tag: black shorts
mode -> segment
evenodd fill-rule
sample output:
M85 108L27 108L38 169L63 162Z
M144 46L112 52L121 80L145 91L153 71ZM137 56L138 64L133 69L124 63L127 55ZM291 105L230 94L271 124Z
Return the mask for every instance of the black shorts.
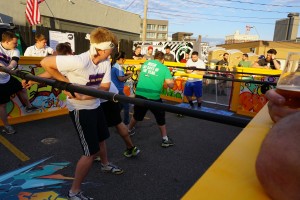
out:
M144 107L142 106L134 105L134 113L133 115L134 119L138 121L142 121L145 116L148 109L152 112L155 117L156 121L159 126L165 125L165 111L161 109L156 109ZM142 96L137 95L135 96L136 98L145 99L151 101L162 103L162 101L161 99L157 100L154 100L148 99Z
M22 90L23 89L22 86L21 82L16 79L15 77L11 76L9 81L7 83L1 84L0 82L0 104L5 104L9 102L10 100L10 96Z
M69 114L71 118L75 128L77 131L80 142L85 156L90 156L95 154L100 150L99 146L99 142L103 141L108 138L110 136L103 111L100 105L98 108L90 110L76 110L69 112Z
M117 103L111 101L107 101L102 103L101 102L101 106L103 110L107 123L107 126L110 127L115 126L121 123L122 121L122 119L120 115L121 109L120 105L117 101Z

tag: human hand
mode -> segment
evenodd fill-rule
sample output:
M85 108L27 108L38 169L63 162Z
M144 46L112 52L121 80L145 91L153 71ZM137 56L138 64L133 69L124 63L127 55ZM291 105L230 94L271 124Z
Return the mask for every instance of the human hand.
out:
M271 59L274 60L275 59L275 55L273 54L271 54Z
M284 97L279 94L274 90L268 90L266 94L266 96L268 99L269 100L268 105L269 114L271 118L274 122L278 122L278 121L286 116L296 112L300 111L298 107L298 109L288 107L284 105L286 100L285 99Z
M34 83L33 81L29 80L30 81L24 80L22 80L21 83L23 88L27 89L31 87Z

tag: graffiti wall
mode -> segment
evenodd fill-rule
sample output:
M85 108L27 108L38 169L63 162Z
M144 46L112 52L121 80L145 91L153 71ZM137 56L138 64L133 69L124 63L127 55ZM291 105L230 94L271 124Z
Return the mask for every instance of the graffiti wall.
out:
M172 89L168 88L166 84L163 86L161 94L161 98L177 102L182 102L184 97L183 93L186 80L187 79L182 77L176 76L174 76L174 86ZM125 74L128 70L129 71L133 72L133 76L126 81L124 88L124 95L134 97L135 93L136 86L138 79L139 74L141 65L123 65L124 70ZM174 74L174 72L171 73Z
M268 84L264 84L246 83L241 83L241 85L239 97L239 104L238 111L245 112L252 112L256 113L267 103L267 99L265 95L266 92L270 89L274 88L275 87ZM253 76L251 80L260 81L275 83L278 81L278 77L266 76Z
M33 114L53 111L61 109L66 107L66 97L60 90L44 84L35 84L27 90L30 103L40 109L29 113L25 109L25 105L22 101L21 98L16 95L12 96L10 101L7 105L7 112L10 118L18 117ZM44 72L42 68L37 65L20 65L19 70L30 73L34 75L38 75Z
M178 62L182 59L183 59L186 52L190 54L190 56L193 51L197 51L199 52L199 56L203 61L207 62L208 51L208 47L209 47L207 43L202 43L198 44L197 45L195 41L144 41L146 42L140 41L134 41L133 46L133 51L137 46L141 46L142 50L141 54L146 54L147 52L148 46L152 46L153 47L153 51L154 53L158 51L160 51L165 52L164 48L167 46L170 46L171 52L174 56L177 63Z

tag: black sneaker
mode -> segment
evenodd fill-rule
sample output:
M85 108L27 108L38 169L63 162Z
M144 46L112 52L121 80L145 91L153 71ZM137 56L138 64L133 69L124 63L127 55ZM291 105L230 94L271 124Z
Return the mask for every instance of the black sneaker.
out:
M162 142L161 146L166 148L174 145L173 141L169 138L168 139L168 140L163 139Z
M31 107L27 107L25 108L26 112L30 113L31 112L38 110L39 110L39 108L35 106L32 105Z
M71 200L93 200L93 198L85 196L85 194L84 196L82 191L80 192L79 192L75 195L71 196L69 192L68 197L68 199Z
M9 126L4 126L4 130L3 128L2 133L9 134L15 134L16 132L14 128L12 126L8 125Z

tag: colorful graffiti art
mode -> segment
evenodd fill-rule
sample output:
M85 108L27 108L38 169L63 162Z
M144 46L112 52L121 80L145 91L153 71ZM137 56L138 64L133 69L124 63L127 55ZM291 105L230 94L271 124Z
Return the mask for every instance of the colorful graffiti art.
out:
M73 178L64 176L59 174L53 174L66 167L71 163L68 162L52 163L45 165L40 165L44 162L52 157L40 160L36 162L13 171L7 173L0 176L0 200L40 200L44 199L53 200L67 200L61 196L57 190L63 188L65 183L73 179Z
M177 102L182 102L184 97L183 90L184 92L184 87L186 80L183 78L179 77L175 77L174 82L174 87L172 89L168 88L166 84L164 84L161 94L161 98L167 97L171 97L172 99L173 100Z
M244 111L257 112L267 103L267 99L265 95L266 91L275 87L267 84L242 83L241 86L239 98L239 106L238 110ZM278 79L279 78L269 77L253 77L252 80L259 80L265 82L276 83Z
M37 111L32 112L28 114L25 109L25 103L21 102L21 98L16 95L11 97L11 102L8 103L7 110L9 117L18 117L32 114L38 112L46 112L61 109L66 107L66 97L60 90L44 84L35 84L30 87L27 91L29 99L32 105L41 108ZM36 65L20 65L18 70L36 75L38 75L44 72L42 68Z
M141 46L142 50L141 54L146 54L148 46L152 46L153 48L153 52L162 51L164 52L164 48L167 46L170 46L171 52L174 56L175 57L175 61L178 62L182 59L184 58L186 52L190 54L194 51L198 51L201 59L206 62L207 61L208 51L208 47L209 49L208 43L192 41L145 41L147 42L141 41L134 41L133 47L133 51L134 50L136 46Z

